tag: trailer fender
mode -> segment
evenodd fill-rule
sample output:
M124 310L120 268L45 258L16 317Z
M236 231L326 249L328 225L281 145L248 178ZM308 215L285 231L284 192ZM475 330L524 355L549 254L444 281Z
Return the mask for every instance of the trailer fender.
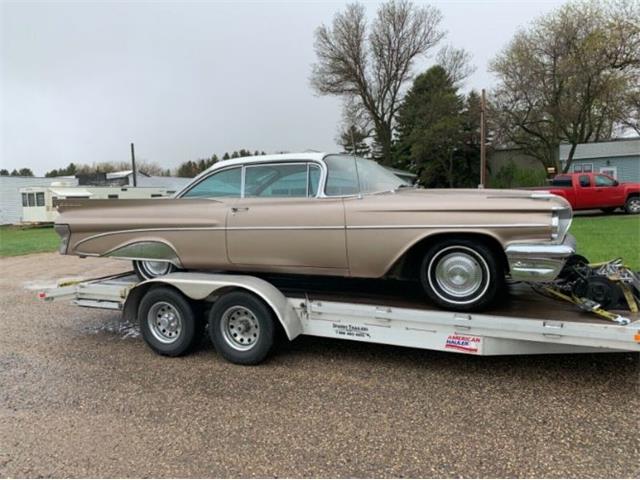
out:
M124 317L131 322L135 319L140 301L146 292L155 285L168 285L178 290L187 297L193 300L200 301L210 299L215 302L215 297L229 291L240 289L252 292L270 306L284 330L288 338L292 340L302 333L302 325L298 314L282 292L268 282L254 276L219 274L212 274L189 272L177 272L139 283L129 291L123 310Z

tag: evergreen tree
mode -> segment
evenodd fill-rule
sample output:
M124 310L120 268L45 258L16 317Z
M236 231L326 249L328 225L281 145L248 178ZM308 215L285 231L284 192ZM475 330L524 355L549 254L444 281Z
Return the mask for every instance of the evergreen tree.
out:
M366 140L368 136L366 132L355 125L351 125L339 134L338 142L347 153L362 157L366 157L370 155L371 151L370 147L367 145Z
M0 169L0 176L7 176L9 175L9 171L5 169Z
M459 93L451 77L442 66L434 66L416 78L400 109L398 117L398 135L393 149L395 166L417 174L422 185L429 187L444 187L471 186L477 184L477 167L474 162L479 151L479 142L474 140L477 130L472 111L477 102L477 95L466 101Z

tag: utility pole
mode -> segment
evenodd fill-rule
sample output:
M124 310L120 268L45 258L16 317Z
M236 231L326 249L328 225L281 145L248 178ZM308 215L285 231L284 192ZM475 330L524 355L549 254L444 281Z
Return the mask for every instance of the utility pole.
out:
M480 137L480 160L481 164L480 169L480 181L479 188L484 188L486 183L486 145L485 147L486 140L485 136L486 128L485 121L486 114L485 110L486 106L485 93L485 89L482 89L481 96L481 107L480 130L481 128Z
M133 186L136 187L137 185L137 174L136 169L135 156L134 143L131 143L131 160L132 166Z

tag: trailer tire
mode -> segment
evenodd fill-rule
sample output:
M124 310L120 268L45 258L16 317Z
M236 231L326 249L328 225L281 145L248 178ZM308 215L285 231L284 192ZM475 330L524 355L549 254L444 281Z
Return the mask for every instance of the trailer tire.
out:
M174 357L183 355L191 351L202 337L203 329L202 322L196 318L189 302L182 294L171 288L160 287L149 290L141 299L138 311L138 318L143 339L152 350L161 355Z
M432 302L443 308L458 311L483 310L494 303L499 293L504 287L504 270L496 253L486 244L478 240L449 238L440 241L431 246L426 252L423 258L420 271L420 278L424 291Z
M216 350L227 360L235 364L254 365L263 361L273 347L275 331L274 313L262 300L255 295L247 292L236 291L224 295L215 302L209 313L208 321L209 335Z

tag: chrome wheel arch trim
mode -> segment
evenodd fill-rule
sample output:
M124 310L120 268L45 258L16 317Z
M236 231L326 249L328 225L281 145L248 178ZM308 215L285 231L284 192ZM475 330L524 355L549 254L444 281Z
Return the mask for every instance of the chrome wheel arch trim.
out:
M172 264L178 268L182 268L182 264L178 255L174 247L167 242L160 240L142 240L124 243L106 252L101 256L136 261L147 261L154 262L161 261Z

